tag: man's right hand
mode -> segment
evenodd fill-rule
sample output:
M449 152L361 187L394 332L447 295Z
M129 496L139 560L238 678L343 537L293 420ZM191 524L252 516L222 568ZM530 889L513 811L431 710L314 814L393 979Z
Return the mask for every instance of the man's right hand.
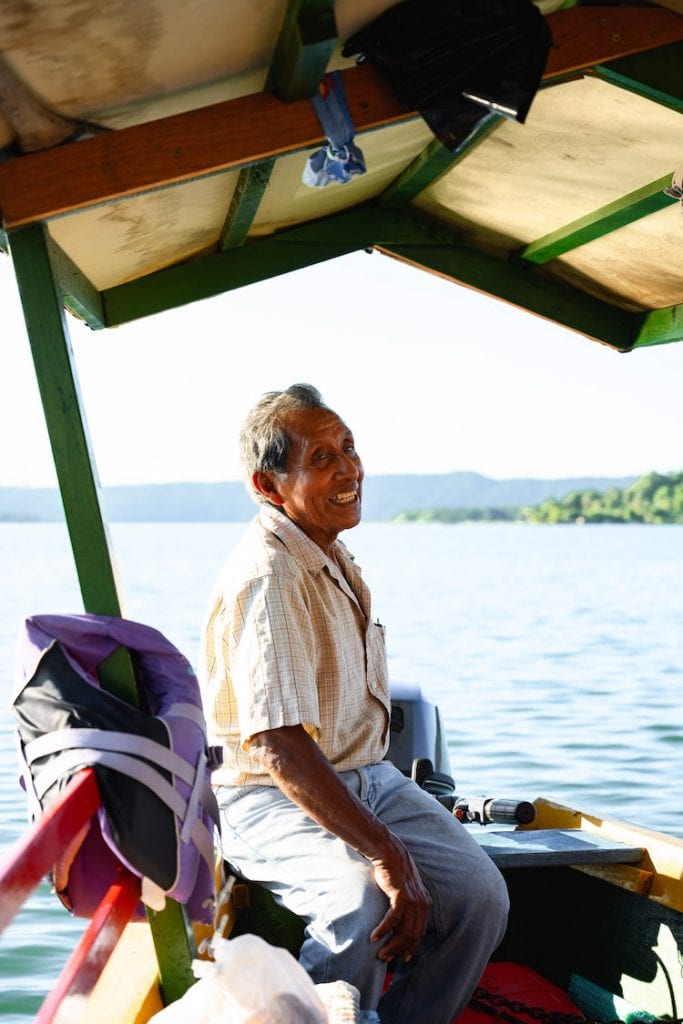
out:
M397 956L408 963L426 932L432 900L409 853L400 841L391 835L393 852L384 859L372 859L377 884L389 899L390 906L385 916L371 934L371 941L378 942L384 940L376 956L383 961L389 962Z

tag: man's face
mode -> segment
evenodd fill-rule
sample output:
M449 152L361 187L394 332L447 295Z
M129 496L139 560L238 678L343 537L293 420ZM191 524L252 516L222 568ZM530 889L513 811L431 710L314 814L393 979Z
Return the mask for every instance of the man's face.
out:
M323 409L302 409L289 413L283 424L293 443L289 458L287 474L279 477L269 474L256 474L255 483L272 503L280 506L289 518L325 551L329 551L339 532L357 526L361 517L361 500L364 471L355 447L352 433L334 412ZM264 477L270 490L264 488Z

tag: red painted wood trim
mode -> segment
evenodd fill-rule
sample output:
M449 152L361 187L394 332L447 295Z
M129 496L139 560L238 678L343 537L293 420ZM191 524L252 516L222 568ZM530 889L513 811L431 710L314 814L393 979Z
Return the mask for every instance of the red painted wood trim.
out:
M79 773L68 785L61 796L13 847L0 866L0 933L8 925L32 891L50 870L73 837L91 818L100 805L101 801L94 771L89 768Z
M68 999L75 997L87 997L92 991L123 930L130 919L140 899L140 880L124 868L120 868L120 877L110 888L99 906L79 944L70 957L55 986L43 1003L35 1020L35 1024L51 1024L63 1006L68 1019L68 1006L64 1005ZM81 1012L78 1017L85 1020Z
M10 229L124 197L319 145L324 137L308 98L285 103L266 91L105 134L0 163L0 206L5 228ZM554 40L544 80L683 39L683 18L668 9L649 7L576 7L547 16ZM362 65L342 72L350 111L358 133L409 119L417 115L403 109L387 85L369 65Z
M7 230L74 210L248 164L301 149L313 148L325 140L320 123L308 99L286 103L270 93L261 92L84 140L0 163L0 209ZM343 72L347 101L358 132L410 118L415 115L404 110L382 79L367 65Z
M666 8L648 7L577 7L558 11L548 16L547 21L553 36L553 43L543 77L547 79L605 63L635 53L642 52L683 40L683 17Z

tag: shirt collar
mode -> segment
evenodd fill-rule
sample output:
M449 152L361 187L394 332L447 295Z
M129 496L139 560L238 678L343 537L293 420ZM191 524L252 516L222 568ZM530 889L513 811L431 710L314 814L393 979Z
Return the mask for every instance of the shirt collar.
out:
M268 504L262 504L257 518L262 526L277 537L292 554L312 573L318 573L328 563L328 559L320 547L316 544L278 507Z
M332 567L337 572L336 568L319 546L278 507L268 504L262 504L259 511L258 520L263 527L273 533L304 565L311 573L319 573L325 566ZM345 570L349 568L354 575L359 571L353 556L344 543L337 539L335 543L338 557L340 556Z

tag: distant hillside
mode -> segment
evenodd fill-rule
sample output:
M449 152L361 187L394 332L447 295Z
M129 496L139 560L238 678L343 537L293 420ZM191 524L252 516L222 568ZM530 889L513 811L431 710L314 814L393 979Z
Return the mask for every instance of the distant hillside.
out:
M366 478L364 486L363 514L366 521L390 520L403 511L419 508L506 508L522 505L537 505L549 498L560 499L571 492L587 490L603 491L610 487L625 488L636 478L574 478L551 480L529 479L494 480L476 473L458 472L439 475L387 475ZM241 482L221 483L176 483L105 488L104 499L107 516L112 521L246 521L255 514L256 508ZM0 488L0 520L29 521L59 521L63 518L59 496L55 489Z
M589 489L602 490L610 486L626 487L636 478L572 478L551 480L533 479L519 479L497 480L472 472L458 472L444 475L398 475L369 477L364 484L363 514L366 520L389 520L405 510L432 508L508 508L520 505L536 505L550 497L560 498L573 491Z

